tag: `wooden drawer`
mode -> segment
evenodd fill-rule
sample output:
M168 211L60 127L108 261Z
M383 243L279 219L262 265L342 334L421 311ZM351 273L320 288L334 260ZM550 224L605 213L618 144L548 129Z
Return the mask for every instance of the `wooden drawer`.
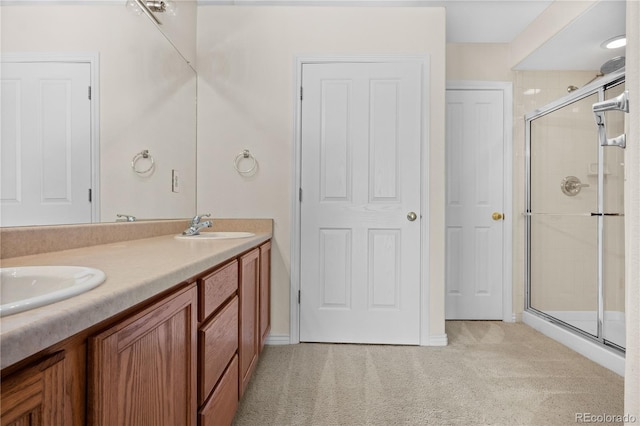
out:
M199 330L200 365L199 366L199 400L198 405L202 404L206 399L223 373L229 362L235 354L238 348L238 315L239 301L236 295L226 306Z
M235 355L206 405L199 411L199 426L227 426L232 423L238 404L238 356Z
M198 288L199 288L198 301L199 299L198 319L199 323L203 321L212 314L232 295L237 291L238 285L238 263L236 260L217 270L210 275L200 280Z

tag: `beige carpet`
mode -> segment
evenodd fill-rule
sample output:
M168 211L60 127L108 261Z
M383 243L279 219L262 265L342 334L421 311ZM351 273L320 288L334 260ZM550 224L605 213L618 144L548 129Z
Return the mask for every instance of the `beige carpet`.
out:
M235 419L234 425L562 425L576 425L576 413L623 415L623 378L585 358L523 324L482 321L447 321L448 347L433 347L327 344L304 344L285 346L266 346L249 387L242 400Z

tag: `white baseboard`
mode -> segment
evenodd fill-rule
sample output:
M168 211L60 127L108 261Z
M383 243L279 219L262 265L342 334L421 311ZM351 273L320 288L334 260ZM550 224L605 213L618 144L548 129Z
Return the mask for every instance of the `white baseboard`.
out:
M279 335L269 334L266 340L265 341L265 345L289 345L290 343L290 336L288 335Z
M439 335L431 335L429 336L427 346L447 346L448 344L448 338L446 332L445 334Z

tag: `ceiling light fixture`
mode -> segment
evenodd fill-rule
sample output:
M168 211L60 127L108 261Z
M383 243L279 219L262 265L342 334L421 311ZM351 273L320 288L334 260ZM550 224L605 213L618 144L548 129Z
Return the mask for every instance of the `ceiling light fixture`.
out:
M624 35L620 35L613 38L607 40L601 44L602 47L608 49L614 49L626 46L626 36Z

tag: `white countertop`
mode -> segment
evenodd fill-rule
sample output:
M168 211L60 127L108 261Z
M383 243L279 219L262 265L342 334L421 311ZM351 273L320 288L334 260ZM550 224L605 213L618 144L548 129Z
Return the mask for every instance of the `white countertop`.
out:
M2 267L49 265L82 266L98 268L105 272L107 278L104 283L92 290L69 299L28 311L0 318L0 370L31 355L78 333L189 279L270 239L272 233L258 233L253 237L240 239L200 240L196 241L177 239L172 234L156 237L6 259L2 260Z

